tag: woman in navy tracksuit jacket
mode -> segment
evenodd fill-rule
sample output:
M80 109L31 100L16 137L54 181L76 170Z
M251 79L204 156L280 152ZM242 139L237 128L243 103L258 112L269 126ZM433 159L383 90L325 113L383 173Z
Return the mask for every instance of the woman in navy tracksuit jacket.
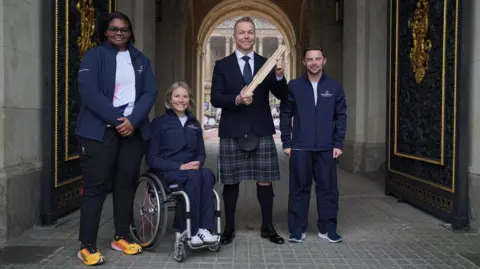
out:
M194 105L192 92L185 82L175 82L167 92L165 98L166 113L151 122L152 136L147 157L147 163L151 170L160 177L166 178L171 183L180 184L189 197L191 208L191 227L192 237L191 241L193 245L209 244L217 242L217 236L210 233L214 226L214 218L213 189L215 182L215 176L211 170L203 167L206 158L206 154L201 125L189 110Z
M149 59L133 46L134 40L132 25L128 17L118 12L112 12L98 29L97 37L100 45L87 51L83 57L78 74L78 85L81 98L80 107L76 130L79 145L81 165L84 183L81 211L79 240L82 244L77 256L87 265L96 265L104 262L104 258L96 248L97 234L103 205L109 186L113 179L113 196L115 235L111 243L111 247L126 254L136 254L142 251L141 246L133 242L129 237L129 229L132 219L134 193L146 142L151 136L148 114L154 104L157 92L154 76Z
M335 157L340 154L343 147L346 129L346 103L344 91L339 82L329 77L322 71L323 65L326 61L321 48L308 48L304 54L304 63L308 69L305 75L289 82L289 93L288 100L282 101L280 114L281 138L285 152L290 155L290 185L288 222L291 235L289 240L293 242L301 242L304 238L307 226L312 177L315 181L318 218L317 226L318 236L331 242L339 242L343 240L336 232L338 205L338 195ZM292 116L293 118L293 132L292 129Z

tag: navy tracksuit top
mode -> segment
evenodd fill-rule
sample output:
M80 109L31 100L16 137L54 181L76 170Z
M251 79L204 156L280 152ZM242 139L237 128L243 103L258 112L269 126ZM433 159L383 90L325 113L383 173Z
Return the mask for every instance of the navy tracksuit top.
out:
M147 164L154 172L168 172L179 169L181 165L193 161L199 161L202 168L206 157L202 129L199 122L190 112L186 112L187 120L183 127L179 118L173 110L169 109L165 114L153 120L151 124L152 136L149 144L149 148L147 156Z
M312 84L306 75L290 81L288 85L289 90L288 101L281 101L280 110L280 119L281 139L283 144L283 148L291 148L295 150L322 151L331 150L334 148L343 149L346 129L346 112L347 108L344 90L339 82L327 76L323 73L317 85L317 103L315 106L314 91ZM292 116L293 118L293 132L292 129Z

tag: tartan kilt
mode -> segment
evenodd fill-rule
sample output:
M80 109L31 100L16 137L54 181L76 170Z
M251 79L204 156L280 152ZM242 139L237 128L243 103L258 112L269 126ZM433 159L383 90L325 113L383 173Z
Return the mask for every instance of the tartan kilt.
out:
M220 138L220 142L219 153L217 161L217 177L220 184L235 184L245 180L250 180L270 182L280 180L280 176L277 151L273 136L265 136L260 138L259 146L255 151L247 152L240 149L237 140L234 138Z

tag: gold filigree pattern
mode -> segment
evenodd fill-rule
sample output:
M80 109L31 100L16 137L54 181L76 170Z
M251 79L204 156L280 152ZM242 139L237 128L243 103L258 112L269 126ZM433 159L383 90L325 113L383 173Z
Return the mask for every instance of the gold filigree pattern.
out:
M454 202L450 199L444 196L439 195L424 188L418 185L414 185L399 181L394 179L390 179L390 184L392 184L394 188L397 188L402 194L407 195L415 199L423 202L429 205L437 208L445 212L449 213L453 212L453 208Z
M413 14L413 18L409 20L408 25L412 32L413 45L410 51L410 58L412 65L413 71L415 74L415 79L417 83L421 83L425 76L426 71L428 68L429 54L432 47L431 40L427 39L428 25L428 17L429 7L428 0L419 0L417 3L416 8Z
M95 12L93 0L81 0L77 3L76 7L79 12L81 16L80 20L81 24L81 33L77 39L77 43L82 57L86 51L91 48L95 46L95 41L94 43L93 37L95 33Z
M83 190L83 186L79 186L62 193L59 193L59 194L55 196L55 205L57 209L65 208L68 205L80 199L82 195Z

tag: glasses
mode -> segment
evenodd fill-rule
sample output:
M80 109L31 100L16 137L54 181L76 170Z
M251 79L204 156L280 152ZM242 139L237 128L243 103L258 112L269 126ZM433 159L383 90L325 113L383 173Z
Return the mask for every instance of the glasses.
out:
M113 26L109 26L108 28L108 32L109 31L113 33L118 33L120 30L120 33L125 34L129 34L130 32L131 31L127 28L120 28Z

